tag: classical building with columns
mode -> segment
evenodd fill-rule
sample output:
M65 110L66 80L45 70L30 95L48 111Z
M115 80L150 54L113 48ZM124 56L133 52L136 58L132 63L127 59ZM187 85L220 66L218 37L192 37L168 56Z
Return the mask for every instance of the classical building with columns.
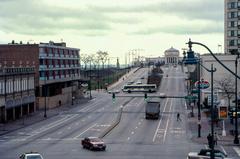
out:
M6 122L10 120L14 120L20 118L25 115L35 112L36 107L35 106L35 80L34 75L35 77L35 72L34 67L3 67L5 68L0 68L0 123L2 122Z
M178 64L179 60L179 50L176 49L172 47L169 49L168 49L164 52L165 56L165 64Z

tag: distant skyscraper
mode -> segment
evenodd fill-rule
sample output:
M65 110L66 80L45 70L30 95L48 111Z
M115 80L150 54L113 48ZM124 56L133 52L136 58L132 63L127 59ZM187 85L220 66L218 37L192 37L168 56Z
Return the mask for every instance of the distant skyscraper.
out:
M224 49L225 53L230 54L235 54L238 50L240 53L240 22L239 17L240 19L240 0L225 0L225 12L224 17L225 15L224 26L224 31L225 29L224 36Z

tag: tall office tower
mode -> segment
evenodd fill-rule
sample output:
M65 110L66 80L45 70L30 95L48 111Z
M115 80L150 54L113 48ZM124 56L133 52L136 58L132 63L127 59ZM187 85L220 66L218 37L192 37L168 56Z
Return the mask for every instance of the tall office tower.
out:
M236 54L236 52L240 52L240 0L225 0L224 7L225 8L224 15L224 49L225 53L230 54Z

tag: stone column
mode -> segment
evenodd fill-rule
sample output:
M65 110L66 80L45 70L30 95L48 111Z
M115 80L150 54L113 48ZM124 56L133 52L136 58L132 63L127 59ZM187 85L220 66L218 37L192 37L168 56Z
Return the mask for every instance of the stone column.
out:
M12 108L13 112L12 110L13 116L13 120L15 120L16 119L15 114L15 107Z

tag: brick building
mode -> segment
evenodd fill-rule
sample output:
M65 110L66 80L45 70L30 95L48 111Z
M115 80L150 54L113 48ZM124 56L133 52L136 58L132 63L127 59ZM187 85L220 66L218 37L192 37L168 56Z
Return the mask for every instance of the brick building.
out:
M45 106L48 108L57 106L60 104L72 103L73 99L79 96L80 92L79 93L78 88L80 81L80 60L79 49L75 48L66 47L66 43L55 43L51 41L49 43L31 44L17 44L13 42L8 44L0 44L0 66L5 67L26 67L31 65L35 67L35 93L37 98L36 103L37 108L44 108Z

